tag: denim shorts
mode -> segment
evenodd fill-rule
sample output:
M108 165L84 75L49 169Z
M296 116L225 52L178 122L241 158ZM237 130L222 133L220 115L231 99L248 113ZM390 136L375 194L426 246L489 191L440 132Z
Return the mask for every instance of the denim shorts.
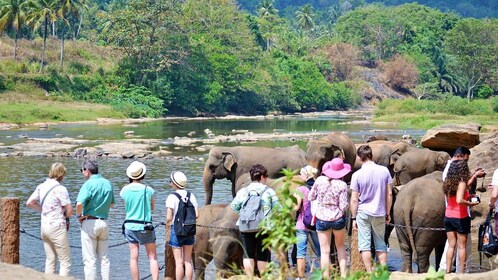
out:
M124 234L126 240L130 243L135 244L139 243L141 245L152 243L155 243L156 240L155 231L151 231L133 230L125 229Z
M308 240L308 235L310 236L316 250L317 257L318 256L320 256L320 247L318 237L316 232L315 231L305 230L297 229L299 230L296 230L297 243L296 245L297 249L297 253L296 257L299 258L304 258L307 256Z
M182 246L189 245L193 245L195 241L195 236L187 237L177 237L173 226L171 226L170 235L170 239L168 243L172 248L181 248Z
M371 239L373 238L374 243L376 252L387 252L387 246L384 239L386 223L386 219L385 216L380 217L370 216L362 212L359 212L356 217L357 224L358 230L358 251L371 251Z
M323 221L319 219L317 219L316 224L316 230L319 231L326 231L331 229L336 230L340 230L345 228L346 226L346 220L345 216L342 217L334 221Z

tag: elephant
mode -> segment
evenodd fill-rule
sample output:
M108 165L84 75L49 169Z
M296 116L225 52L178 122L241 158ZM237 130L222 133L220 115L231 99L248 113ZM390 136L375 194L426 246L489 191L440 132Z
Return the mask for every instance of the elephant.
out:
M215 147L211 148L210 152L203 171L203 179L204 189L206 194L205 205L209 205L212 200L214 180L226 178L232 182L232 194L235 198L235 183L241 174L248 172L253 165L257 164L261 164L266 167L270 178L276 178L282 175L281 170L285 168L294 170L299 169L307 164L303 152L297 145L286 148L273 148L249 146L223 147Z
M441 151L434 151L427 149L413 149L401 155L395 164L393 169L394 173L393 185L402 185L407 184L411 180L433 172L434 171L442 171L451 157L447 152Z
M378 164L384 166L388 168L392 176L394 174L393 167L396 162L401 155L413 149L417 149L414 146L404 141L400 141L396 142L381 140L376 140L368 143L372 150L373 161ZM356 160L353 169L355 171L361 168L361 161L356 155ZM356 144L355 146L356 150L359 146L366 144Z
M427 272L430 264L429 259L432 250L435 249L436 257L436 270L438 270L439 265L446 241L446 232L442 230L415 229L418 227L444 229L445 203L445 196L442 190L442 171L435 171L422 177L417 178L402 186L400 191L396 194L393 209L392 223L396 225L396 232L402 256L402 272L412 272L412 259L417 264L419 273Z
M308 164L318 169L318 174L321 174L321 169L324 163L336 157L341 157L344 161L352 166L354 166L356 158L356 150L353 142L346 134L333 132L317 140L310 140L307 144L306 160L308 161ZM346 181L351 178L345 178Z
M228 204L211 204L199 208L199 216L197 220L197 225L198 225L196 233L194 246L193 250L194 258L194 264L196 279L204 279L204 275L205 269L207 265L213 258L213 252L212 245L210 241L210 226L215 222L222 218L223 214Z

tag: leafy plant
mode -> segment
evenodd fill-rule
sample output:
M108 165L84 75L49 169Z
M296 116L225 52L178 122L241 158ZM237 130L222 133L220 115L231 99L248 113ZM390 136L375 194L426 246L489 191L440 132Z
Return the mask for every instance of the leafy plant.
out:
M444 279L445 271L443 270L436 271L433 266L430 266L425 278L427 280L435 280Z

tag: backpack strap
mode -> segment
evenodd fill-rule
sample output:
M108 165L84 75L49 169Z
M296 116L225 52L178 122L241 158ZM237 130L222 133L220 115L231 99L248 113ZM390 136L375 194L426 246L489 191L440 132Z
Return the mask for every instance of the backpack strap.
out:
M179 199L180 203L182 200L182 196L176 192L171 193L176 196ZM187 201L186 201L187 203L190 199L190 195L192 194L188 191L187 192L187 196L186 194Z
M50 192L54 189L59 186L62 186L59 184L52 186L47 192L41 201L40 205L41 207L42 209L43 207L43 205L45 200Z

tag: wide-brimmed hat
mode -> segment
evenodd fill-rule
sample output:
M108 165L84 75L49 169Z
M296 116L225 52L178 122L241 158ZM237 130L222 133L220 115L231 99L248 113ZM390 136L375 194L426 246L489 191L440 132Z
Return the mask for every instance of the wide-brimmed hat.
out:
M128 167L126 171L126 175L131 179L138 179L144 176L146 172L146 167L143 163L138 161L133 161Z
M177 187L182 189L186 187L188 181L186 176L183 172L177 171L171 173L170 178L171 182L175 184Z
M309 165L307 165L300 169L300 175L305 176L307 181L309 178L314 178L318 171L317 169Z
M351 165L344 163L342 159L340 158L334 158L334 159L325 163L322 168L322 173L328 177L334 179L338 179L343 177L348 174L351 170Z

